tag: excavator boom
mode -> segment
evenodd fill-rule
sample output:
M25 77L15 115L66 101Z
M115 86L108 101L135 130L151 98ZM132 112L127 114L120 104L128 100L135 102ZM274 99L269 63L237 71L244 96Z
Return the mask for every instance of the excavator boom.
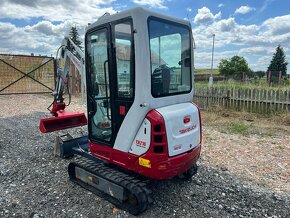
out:
M65 111L66 106L67 106L64 102L63 94L65 86L68 84L69 68L70 60L81 74L82 78L82 99L84 99L83 94L83 85L85 69L84 64L84 54L80 48L74 44L72 40L66 37L65 37L57 53L56 57L58 61L57 72L57 80L56 87L54 93L54 100L52 104L52 109L49 111L55 116L53 117L40 119L40 123L39 128L42 133L46 133L61 130L80 126L87 125L87 118L83 112L69 112ZM64 70L61 66L62 62L64 62ZM59 54L60 54L60 58L58 59Z

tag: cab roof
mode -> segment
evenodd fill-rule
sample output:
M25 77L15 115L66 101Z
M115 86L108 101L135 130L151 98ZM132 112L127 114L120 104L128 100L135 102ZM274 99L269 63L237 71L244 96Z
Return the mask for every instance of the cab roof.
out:
M146 9L141 7L137 7L131 9L116 13L111 15L107 15L105 14L98 19L98 20L87 27L86 30L87 31L101 25L119 20L123 18L129 17L133 17L133 19L142 19L147 20L148 17L152 16L167 20L185 25L191 27L190 22L182 19L180 19L170 16L156 12L152 10Z

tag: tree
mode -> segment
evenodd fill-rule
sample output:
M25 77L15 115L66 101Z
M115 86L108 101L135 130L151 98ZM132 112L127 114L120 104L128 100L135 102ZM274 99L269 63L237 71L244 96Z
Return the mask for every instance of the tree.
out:
M259 78L261 78L265 76L266 74L266 72L264 71L256 71L255 73L255 77L256 76Z
M281 71L283 76L286 76L287 68L287 64L288 64L285 60L285 54L283 48L282 49L281 45L278 45L277 49L276 47L276 51L273 55L273 57L270 64L268 68L268 71L274 72L277 77L279 72Z
M233 77L241 79L243 77L243 73L249 74L250 73L250 69L247 62L243 57L238 56L234 56L228 60L224 59L221 60L218 67L221 74L226 76L227 77Z
M256 75L254 71L250 69L249 69L247 73L246 71L246 75L250 78L252 78L256 77Z
M73 65L74 66L70 68L71 70L70 75L71 73L72 77L70 81L70 89L73 94L77 93L80 89L81 83L80 73L75 73L78 71L75 65ZM79 38L80 37L77 29L75 25L73 28L72 26L69 35L70 38L74 43L77 46L82 50L82 46L81 45L82 43ZM69 44L68 46L70 51L73 53L74 53L75 49ZM75 53L76 57L79 59L81 58L79 53ZM71 62L71 66L72 65L72 61L69 62Z
M71 27L71 29L69 35L72 41L81 49L82 49L82 48L81 44L83 43L79 40L79 36L80 37L77 29L76 26L75 27Z
M231 75L230 68L230 61L229 61L225 59L221 59L221 60L218 67L220 74L224 75L226 76Z

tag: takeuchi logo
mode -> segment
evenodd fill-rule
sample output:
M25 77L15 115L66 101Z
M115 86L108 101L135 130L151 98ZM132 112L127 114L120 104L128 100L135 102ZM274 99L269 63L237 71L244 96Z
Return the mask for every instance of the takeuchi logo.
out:
M196 128L196 125L194 125L185 129L179 130L179 133L182 134L189 132Z

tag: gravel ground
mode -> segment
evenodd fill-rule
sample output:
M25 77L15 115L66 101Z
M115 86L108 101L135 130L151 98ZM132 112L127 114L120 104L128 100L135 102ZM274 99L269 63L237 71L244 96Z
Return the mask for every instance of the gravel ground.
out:
M69 181L66 169L70 160L64 160L53 156L53 145L56 134L54 133L43 135L39 133L38 128L39 119L49 115L45 110L51 99L47 96L26 95L28 96L0 96L0 103L1 107L0 120L0 217L126 217L133 217L126 212L117 209L111 204ZM210 165L206 155L200 160L198 173L192 180L185 182L178 179L173 179L165 181L152 181L150 185L153 191L155 200L154 204L139 217L274 217L290 217L290 193L286 191L282 192L273 192L269 187L264 188L251 181L241 177L226 168ZM77 128L71 133L75 135L85 134L85 128ZM76 106L71 109L81 109Z

